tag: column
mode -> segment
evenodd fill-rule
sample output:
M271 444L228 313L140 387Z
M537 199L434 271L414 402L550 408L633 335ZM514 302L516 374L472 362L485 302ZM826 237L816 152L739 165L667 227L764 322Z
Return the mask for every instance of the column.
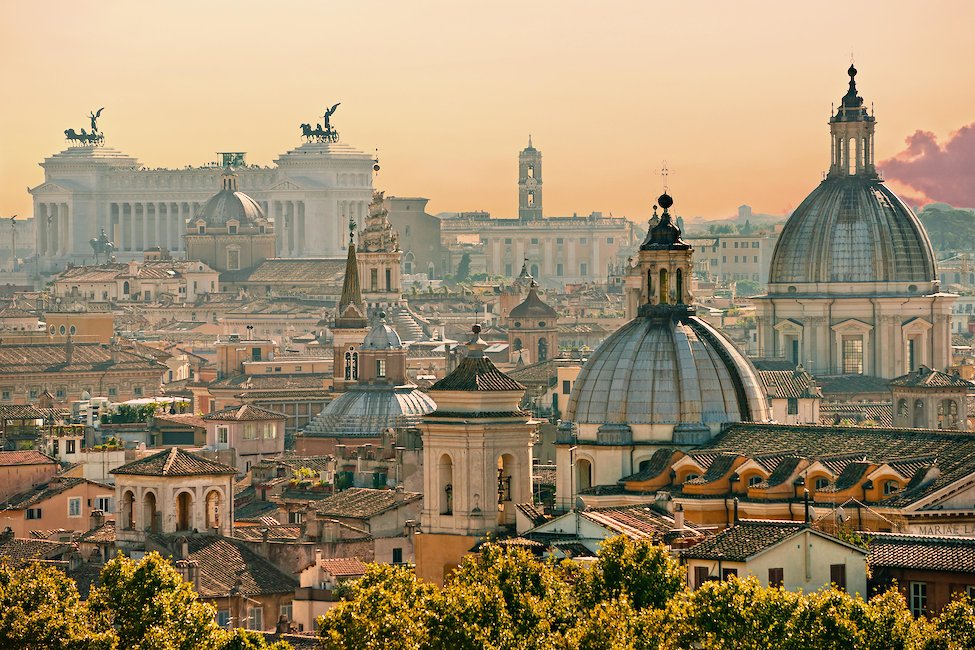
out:
M60 244L60 225L59 220L60 216L58 206L60 205L53 203L48 205L50 210L49 222L51 226L49 233L49 249L52 254L56 256L60 255L59 242Z
M36 202L35 233L35 243L36 253L41 256L46 255L47 251L46 243L47 231L47 209L45 204Z
M151 241L151 230L149 216L149 209L152 204L148 203L142 203L142 211L143 215L142 218L143 226L141 250L144 251L148 248Z
M127 241L129 226L126 222L126 209L127 203L123 202L119 202L119 229L117 246L117 250L122 251L127 250Z
M298 201L296 204L298 214L297 219L298 245L298 256L303 256L305 249L305 243L307 240L308 233L306 232L305 205L303 201Z
M296 238L295 233L295 224L296 218L294 209L295 205L293 201L287 201L285 205L286 215L286 220L288 224L287 255L289 257L294 257L295 255Z
M62 203L63 236L62 254L67 255L73 252L73 231L68 203Z

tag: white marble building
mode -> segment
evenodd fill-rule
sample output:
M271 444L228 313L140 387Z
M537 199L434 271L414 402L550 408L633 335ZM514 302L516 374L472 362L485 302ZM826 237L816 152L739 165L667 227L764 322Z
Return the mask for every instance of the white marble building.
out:
M80 264L95 260L89 241L104 229L116 244L118 261L142 259L144 250L158 246L174 251L186 251L182 238L188 220L193 218L219 187L223 163L178 169L148 169L137 159L107 146L71 146L39 163L44 170L44 182L29 190L33 197L36 230L35 239L40 269L50 271L65 268L69 262ZM282 257L343 256L348 218L363 222L372 195L373 157L341 142L307 142L279 156L271 167L236 165L241 190L253 197L276 226L278 254Z

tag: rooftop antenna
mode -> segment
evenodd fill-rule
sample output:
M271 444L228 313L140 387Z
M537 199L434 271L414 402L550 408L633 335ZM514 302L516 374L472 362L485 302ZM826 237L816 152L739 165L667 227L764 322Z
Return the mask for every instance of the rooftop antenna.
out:
M668 192L668 176L670 172L667 165L667 161L663 159L660 173L662 178L663 192L666 193Z

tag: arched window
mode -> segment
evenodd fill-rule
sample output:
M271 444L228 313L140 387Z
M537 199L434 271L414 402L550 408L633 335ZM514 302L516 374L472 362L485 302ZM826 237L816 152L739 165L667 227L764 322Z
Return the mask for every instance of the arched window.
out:
M659 304L668 304L669 300L669 275L667 269L661 269L659 272Z
M206 527L209 532L220 528L221 524L220 513L222 504L222 500L220 492L216 490L212 490L206 494Z
M516 337L513 341L513 347L514 351L519 351L523 348L523 343L521 339Z
M128 281L124 281L123 284L123 295L129 295L130 291L130 285Z
M135 530L135 497L134 493L130 491L126 491L122 498L121 510L122 518L122 527L126 530Z
M938 429L949 429L953 430L958 428L958 409L957 402L953 399L944 399L939 402L938 409Z
M651 302L653 295L653 271L648 269L647 274L647 302Z
M548 346L547 339L541 338L538 342L538 356L537 361L543 361L547 360Z
M683 278L682 269L677 269L675 274L676 290L676 304L685 304L683 293Z
M592 465L590 461L585 459L578 459L575 463L576 474L575 491L577 493L592 487Z
M187 531L191 530L193 521L192 513L193 505L193 496L188 492L184 491L179 494L176 501L177 511L177 531Z
M916 399L914 405L912 426L915 428L925 428L926 424L924 409L924 402L920 399Z
M358 352L353 350L345 352L345 370L344 374L347 381L353 381L358 379Z
M750 488L758 484L763 482L764 478L760 475L754 475L749 478L747 483Z
M900 485L898 481L894 480L889 480L884 483L883 488L883 492L885 496L889 495L894 494L900 490Z
M897 408L897 414L898 418L908 419L910 416L910 412L907 400L902 398L898 401Z
M848 169L848 173L853 176L857 171L857 156L856 139L852 138L847 142L848 149L847 153Z
M830 484L830 480L825 477L820 477L815 480L814 487L815 491L821 491L827 488Z
M147 532L156 533L160 532L159 517L157 511L157 501L154 493L150 492L145 494L143 502L143 529Z
M452 514L453 489L453 471L452 460L449 455L445 454L440 458L439 469L439 478L440 514L448 515Z

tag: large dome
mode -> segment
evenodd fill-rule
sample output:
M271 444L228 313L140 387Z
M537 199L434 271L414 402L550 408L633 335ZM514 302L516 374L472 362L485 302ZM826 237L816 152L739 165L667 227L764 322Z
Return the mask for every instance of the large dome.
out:
M838 283L930 283L936 278L934 255L929 239L915 214L880 179L861 176L827 178L803 201L788 220L778 241L771 262L769 284Z
M714 429L725 422L770 420L770 416L762 385L753 366L731 341L701 319L692 316L678 321L644 317L635 318L618 330L599 347L583 367L575 383L566 409L565 420L577 424L614 425L667 424L675 426L675 442L680 439L680 426L693 430Z
M245 193L238 191L237 184L237 175L229 168L222 173L222 190L210 198L202 209L198 218L205 220L208 225L222 227L229 221L233 220L237 221L239 225L252 224L265 218L263 210L255 200Z

